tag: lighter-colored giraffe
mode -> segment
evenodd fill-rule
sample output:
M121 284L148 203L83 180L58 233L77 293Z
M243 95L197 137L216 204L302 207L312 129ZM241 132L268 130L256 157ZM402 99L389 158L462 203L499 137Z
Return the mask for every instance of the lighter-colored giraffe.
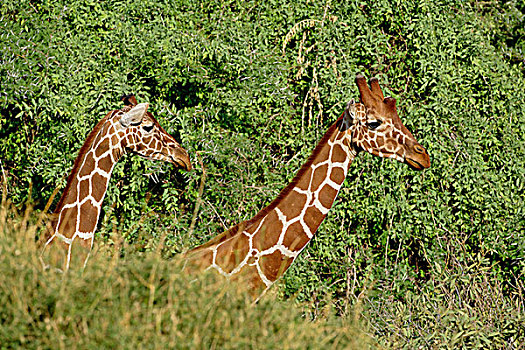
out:
M146 112L149 104L145 103L138 104L134 96L130 95L123 98L125 105L121 110L115 110L110 112L101 120L97 124L88 136L80 150L68 179L67 184L54 212L51 224L52 228L46 232L45 243L43 254L51 243L58 240L67 251L65 258L65 270L69 268L74 246L80 245L80 259L84 257L84 267L93 246L94 236L102 204L114 166L124 154L130 152L151 159L164 161L172 163L187 170L191 170L191 164L187 151L180 146L175 139L164 130L150 112ZM62 257L55 257L55 261L52 265L61 264Z
M314 150L312 154L289 185L283 189L276 199L252 218L233 227L206 243L191 250L185 254L188 268L201 268L214 269L228 278L247 278L250 286L255 292L268 289L290 266L311 239L329 211L344 181L351 163L361 149L379 157L390 158L406 163L413 169L419 170L430 167L429 155L402 123L398 116L394 99L390 97L384 98L377 79L370 79L370 89L363 75L358 75L356 81L360 94L360 103L350 102L343 114L328 130Z

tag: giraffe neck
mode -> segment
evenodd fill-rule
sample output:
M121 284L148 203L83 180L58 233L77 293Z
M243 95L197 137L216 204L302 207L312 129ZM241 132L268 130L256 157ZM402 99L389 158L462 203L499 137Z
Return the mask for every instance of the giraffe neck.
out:
M341 118L332 125L296 176L271 204L262 210L253 218L234 227L207 243L187 253L187 258L217 270L222 274L229 277L237 274L248 273L254 287L269 287L286 271L311 239L331 207L343 183L356 152L351 146L349 126Z
M79 239L81 246L92 246L98 220L101 210L102 203L105 196L113 168L125 151L121 146L121 141L124 136L124 131L118 131L117 121L112 117L119 111L112 111L99 122L88 136L78 154L71 173L68 178L67 184L54 212L54 217L52 225L53 231L48 233L47 237L46 246L56 238L69 246L68 251L66 268L68 268L71 254L71 248L75 240Z

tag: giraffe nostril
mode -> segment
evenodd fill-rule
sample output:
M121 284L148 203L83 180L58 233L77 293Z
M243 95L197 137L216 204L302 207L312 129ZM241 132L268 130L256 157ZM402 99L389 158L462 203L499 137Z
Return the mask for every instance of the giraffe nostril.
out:
M423 146L417 145L415 147L414 145L414 150L418 153L425 154L423 153L427 153L426 152L425 148L421 147Z

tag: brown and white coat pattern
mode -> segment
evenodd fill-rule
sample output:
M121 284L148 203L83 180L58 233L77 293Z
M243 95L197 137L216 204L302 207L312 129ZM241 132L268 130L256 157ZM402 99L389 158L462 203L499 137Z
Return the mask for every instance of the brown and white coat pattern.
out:
M350 102L342 116L329 129L291 183L282 191L276 199L253 218L237 225L210 241L186 253L189 264L215 270L227 277L246 276L254 289L267 289L285 272L311 239L331 208L344 181L351 163L360 150L365 150L375 155L385 158L391 158L408 164L415 169L422 169L430 166L429 157L424 148L420 146L412 135L400 121L392 98L384 98L376 79L371 79L369 89L363 76L358 76L356 80L361 96L361 103Z
M147 110L149 104L145 103L137 104L134 96L129 96L125 101L129 104L120 110L115 110L109 113L99 122L88 136L77 157L63 194L55 210L52 226L52 231L47 233L44 249L53 242L58 239L67 250L65 269L69 268L73 244L78 241L80 245L89 250L84 261L86 263L93 244L95 232L103 201L114 166L125 153L132 152L147 158L170 162L187 169L192 167L187 153L159 124Z

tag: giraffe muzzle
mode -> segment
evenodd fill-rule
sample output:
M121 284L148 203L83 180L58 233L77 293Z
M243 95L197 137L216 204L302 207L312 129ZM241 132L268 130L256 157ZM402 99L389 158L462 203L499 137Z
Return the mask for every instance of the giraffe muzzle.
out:
M408 152L405 158L405 162L412 168L415 170L422 170L430 167L430 158L425 148L419 145L414 145L411 151L413 152Z
M171 160L172 163L182 168L187 171L188 171L192 170L192 166L188 153L183 148L176 150L178 151L176 155L172 155L170 156Z
M155 152L152 154L147 156L137 153L138 155L151 160L156 160L165 161L171 163L177 167L181 168L187 171L192 170L192 165L188 154L186 150L179 146L175 149L170 149L169 153L163 152Z
M188 171L192 170L192 166L189 157L181 158L173 158L172 156L173 161L173 165L174 164L182 168L187 171Z

